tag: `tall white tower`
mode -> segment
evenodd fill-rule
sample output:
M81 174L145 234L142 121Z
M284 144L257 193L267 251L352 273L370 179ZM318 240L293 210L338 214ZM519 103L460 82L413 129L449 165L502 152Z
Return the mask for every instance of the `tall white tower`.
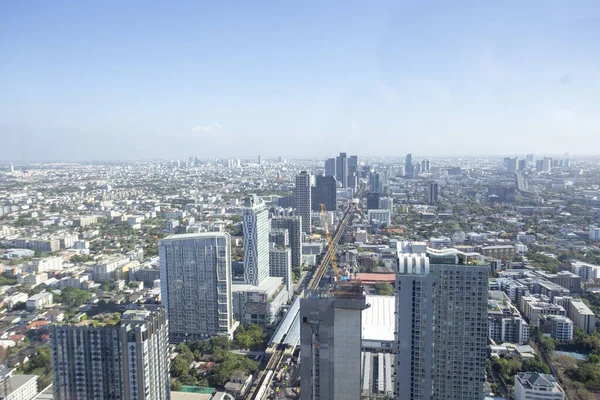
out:
M268 215L268 211L264 203L255 195L244 199L243 218L244 248L244 278L246 283L257 286L266 278L269 277L269 237L270 225Z

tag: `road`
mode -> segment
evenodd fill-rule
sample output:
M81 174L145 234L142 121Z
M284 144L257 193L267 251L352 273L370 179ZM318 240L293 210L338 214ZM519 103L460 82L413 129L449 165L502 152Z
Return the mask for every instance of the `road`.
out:
M274 377L281 372L281 364L286 349L282 343L273 343L267 351L271 355L265 369L259 372L257 378L253 384L245 399L250 400L261 400L265 398L271 390L271 384ZM328 248L319 265L306 286L307 292L313 291L319 288L320 281L326 273L329 268L331 257L337 250L337 247L345 231L352 216L357 210L357 205L352 203L348 207L332 239L332 246Z

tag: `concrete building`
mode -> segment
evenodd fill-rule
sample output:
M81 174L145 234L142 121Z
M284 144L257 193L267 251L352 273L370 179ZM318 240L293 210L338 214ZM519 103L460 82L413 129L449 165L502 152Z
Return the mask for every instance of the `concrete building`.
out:
M289 299L289 295L283 282L283 278L277 277L268 277L257 286L245 284L232 284L232 293L233 315L235 319L244 325L252 324L256 324L268 329L272 328L278 320L282 307L286 304Z
M566 398L563 390L553 376L534 372L520 372L515 377L515 387L514 396L515 400L563 400Z
M63 265L63 257L50 257L48 258L37 259L32 261L32 272L45 272L52 271L61 270Z
M336 159L336 179L343 189L348 187L348 160L347 153L341 152L339 156Z
M54 400L93 400L116 399L147 400L161 400L170 398L169 354L168 345L168 325L165 309L159 306L149 310L135 310L124 312L120 320L103 321L92 325L89 320L76 325L51 325L51 358L53 378Z
M113 256L115 257L110 257L99 262L92 267L92 274L93 280L98 282L105 281L114 281L117 277L117 270L121 267L129 262L128 258L121 256Z
M39 376L33 375L24 375L16 374L6 378L5 383L4 381L0 382L0 400L31 400L38 394L37 381Z
M278 247L272 246L269 251L269 275L272 277L279 277L283 278L283 281L290 296L293 294L293 286L292 261L291 249L288 247Z
M594 332L596 323L596 317L593 311L580 299L576 298L577 299L570 299L568 309L568 316L572 319L575 326L583 330L588 334L592 334Z
M573 321L567 317L556 315L541 315L539 323L542 333L549 333L551 338L561 343L567 343L573 340L574 326Z
M577 275L581 277L585 281L592 279L596 279L600 278L600 266L579 261L573 261L572 264L572 272Z
M497 343L506 343L504 342L515 343L521 345L526 344L530 338L530 332L528 323L521 317L512 315L508 316L501 313L497 314L488 312L488 336Z
M414 178L415 171L414 170L414 166L412 162L412 154L408 153L406 156L405 161L405 174L406 178Z
M372 224L382 225L386 227L391 226L391 213L389 209L385 210L381 209L368 210L368 215L369 223Z
M301 342L301 357L300 366L302 399L337 400L355 400L361 398L361 326L362 312L367 306L364 297L354 298L318 297L300 299Z
M438 196L439 190L439 186L436 182L432 182L428 184L427 193L427 198L428 204L433 204L437 203Z
M300 217L296 216L284 217L273 218L271 221L271 227L277 229L287 229L289 234L289 239L292 256L292 267L300 267L302 264L302 221Z
M295 185L295 192L297 213L302 219L302 225L305 233L311 233L311 175L306 171L301 171L301 173L296 176Z
M546 296L532 295L526 295L521 297L521 311L523 315L528 321L531 326L539 327L539 319L540 315L557 315L566 316L566 311L561 305L550 303L550 299Z
M336 204L337 198L337 182L334 176L321 176L317 175L315 181L315 186L310 189L312 190L311 197L311 207L312 211L319 212L321 211L321 204L324 204L327 211L335 211L337 206Z
M289 238L289 231L286 229L277 229L271 228L269 235L269 242L274 244L278 246L289 246L290 243Z
M32 311L41 309L49 305L53 304L53 297L52 293L46 292L42 292L28 298L26 304L26 308L28 311Z
M264 202L255 195L244 199L243 218L244 279L246 284L257 286L265 279L269 276L269 231L270 227L269 222L268 211ZM308 206L310 214L310 202Z
M159 245L161 294L162 303L165 307L169 318L169 335L171 343L221 336L232 337L234 329L232 312L231 263L231 238L227 232L173 235L161 240Z
M325 161L325 176L336 176L336 159L334 158L330 158Z
M358 168L358 157L355 155L351 155L348 160L348 187L351 188L356 189L358 184L359 173Z
M406 245L398 249L398 266L396 287L397 325L395 396L399 399L424 399L447 400L482 399L484 395L486 348L488 333L487 319L488 265L431 264L427 255L402 253ZM453 258L447 257L448 263Z
M600 228L598 227L590 227L589 230L589 240L596 241L600 241Z

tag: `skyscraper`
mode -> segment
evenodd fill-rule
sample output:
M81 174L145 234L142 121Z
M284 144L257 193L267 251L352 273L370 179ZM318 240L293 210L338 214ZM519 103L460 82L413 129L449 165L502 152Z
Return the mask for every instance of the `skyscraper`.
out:
M289 217L283 217L273 218L271 221L271 227L277 229L287 229L289 234L289 239L292 256L292 267L300 267L302 264L302 219L298 216L291 216Z
M258 286L263 280L269 276L269 233L270 227L269 222L268 211L263 201L255 195L244 199L243 216L244 262L244 273L245 283L251 285Z
M355 188L357 188L358 174L358 158L356 155L352 155L349 157L348 164L348 187Z
M300 366L302 399L339 400L355 400L361 398L361 332L362 310L366 308L365 298L312 297L300 299L301 339L301 361Z
M233 337L233 321L231 303L231 241L229 233L217 233L200 233L173 235L161 240L159 245L161 288L161 300L167 311L170 325L169 334L171 343L176 343L218 336Z
M369 188L371 193L381 193L382 186L381 185L380 178L380 174L377 172L371 172L369 176Z
M325 161L325 176L336 176L336 159L334 158L330 158Z
M327 211L336 211L337 182L334 176L316 176L316 183L314 187L312 187L311 201L312 205L312 211L321 211L320 204L325 204Z
M406 155L405 162L405 173L407 178L413 178L414 176L414 166L412 163L412 155L413 154L409 153Z
M301 171L301 173L296 176L296 185L295 189L296 207L299 215L302 219L302 225L305 233L311 233L311 181L310 174L306 171Z
M51 335L51 358L54 399L63 400L95 400L118 399L161 400L170 398L170 387L168 339L168 324L164 307L156 306L150 310L136 310L126 311L120 319L98 321L94 324L90 321L85 321L76 325L52 325L50 329Z
M396 341L395 398L411 400L430 399L432 394L433 342L434 326L434 309L435 279L430 270L429 259L425 254L408 254L398 253L398 272L396 278Z
M289 247L271 246L269 253L270 276L283 278L284 283L290 296L293 294L293 282L291 249Z
M435 204L437 201L439 188L438 183L432 182L430 182L427 189L428 204Z
M347 153L342 152L336 159L336 178L339 183L341 183L341 187L344 188L348 187L348 162Z
M453 252L435 254L428 257L424 254L404 254L400 248L398 256L398 270L396 285L397 317L395 397L399 399L465 399L480 400L484 397L485 367L487 336L487 286L488 266L459 264L459 257Z

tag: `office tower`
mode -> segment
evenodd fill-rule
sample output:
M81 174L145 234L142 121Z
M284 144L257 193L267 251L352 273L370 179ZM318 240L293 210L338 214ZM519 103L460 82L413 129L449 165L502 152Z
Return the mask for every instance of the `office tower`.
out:
M534 160L534 154L527 154L526 156L526 160L529 164L529 162L533 162Z
M437 203L438 197L439 187L438 183L432 182L430 183L429 183L427 192L428 204L433 204Z
M518 163L518 158L516 157L505 157L504 160L504 167L507 171L511 172L515 172L517 171Z
M426 172L430 172L430 160L425 160L425 170Z
M336 159L336 180L340 183L342 188L348 187L348 159L346 153L341 153Z
M10 166L10 172L13 173L15 172L14 166L15 165L11 163Z
M336 211L337 191L337 182L334 176L316 176L316 183L314 187L312 187L311 201L312 205L312 211L321 211L320 204L325 204L326 209L329 211Z
M405 161L405 169L406 177L409 178L413 178L414 176L414 167L412 163L412 154L408 153L406 156Z
M398 253L397 297L398 311L396 352L397 364L395 388L397 398L407 399L460 400L481 400L484 396L486 350L488 331L487 310L488 266L458 264L460 258L454 253L430 254L428 266L423 254L408 254Z
M544 159L542 161L542 172L550 172L552 167L552 162L553 162L552 158L544 157Z
M282 278L290 297L293 293L292 257L290 247L281 247L272 245L269 252L269 269L271 277L280 277Z
M286 229L279 229L271 228L269 235L269 242L274 244L278 246L289 246L289 231Z
M84 321L76 325L54 325L50 326L51 340L51 358L54 400L94 400L119 399L161 400L170 398L170 387L168 337L168 325L165 309L159 306L155 306L150 310L143 309L126 311L120 319L105 319L98 321Z
M302 399L339 400L355 400L361 398L361 332L362 310L366 308L365 298L359 295L354 298L333 297L315 297L300 299L301 339L301 360L300 367Z
M231 239L228 233L217 232L215 233L195 233L170 236L159 241L159 255L162 304L166 307L170 325L169 336L171 344L217 336L231 337L233 333L233 323L231 307ZM267 253L268 251L268 235L267 237ZM266 272L268 276L268 263Z
M355 188L353 189L357 188L358 178L358 158L356 155L352 155L349 157L348 164L348 187Z
M380 195L378 192L372 192L367 194L367 209L379 209L379 205Z
M527 161L524 159L522 159L518 161L518 169L519 171L523 171L527 169Z
M288 230L289 236L289 240L292 256L292 267L300 267L302 264L302 221L300 217L296 216L292 216L290 217L283 217L273 218L271 221L271 227L275 229L284 229Z
M380 193L382 188L380 180L380 174L377 172L371 172L369 176L369 188L371 193Z
M393 199L390 197L380 197L379 200L379 205L378 209L383 210L389 210L391 214L394 210L393 207Z
M334 158L330 158L325 161L325 176L336 176L336 159Z
M311 179L310 174L306 171L302 171L299 175L296 176L296 185L295 192L297 213L302 219L302 225L305 233L311 233Z
M427 172L427 164L426 160L422 160L421 163L421 172Z
M244 199L243 216L244 263L244 273L245 283L251 285L258 286L263 280L269 276L269 231L270 229L268 211L264 202L255 195Z
M260 155L258 157L258 163L261 167L262 166L264 161L263 162L263 157L264 156Z
M398 253L398 269L396 279L396 343L395 398L411 400L430 399L432 395L434 313L435 278L430 272L429 258L424 254L408 254Z

